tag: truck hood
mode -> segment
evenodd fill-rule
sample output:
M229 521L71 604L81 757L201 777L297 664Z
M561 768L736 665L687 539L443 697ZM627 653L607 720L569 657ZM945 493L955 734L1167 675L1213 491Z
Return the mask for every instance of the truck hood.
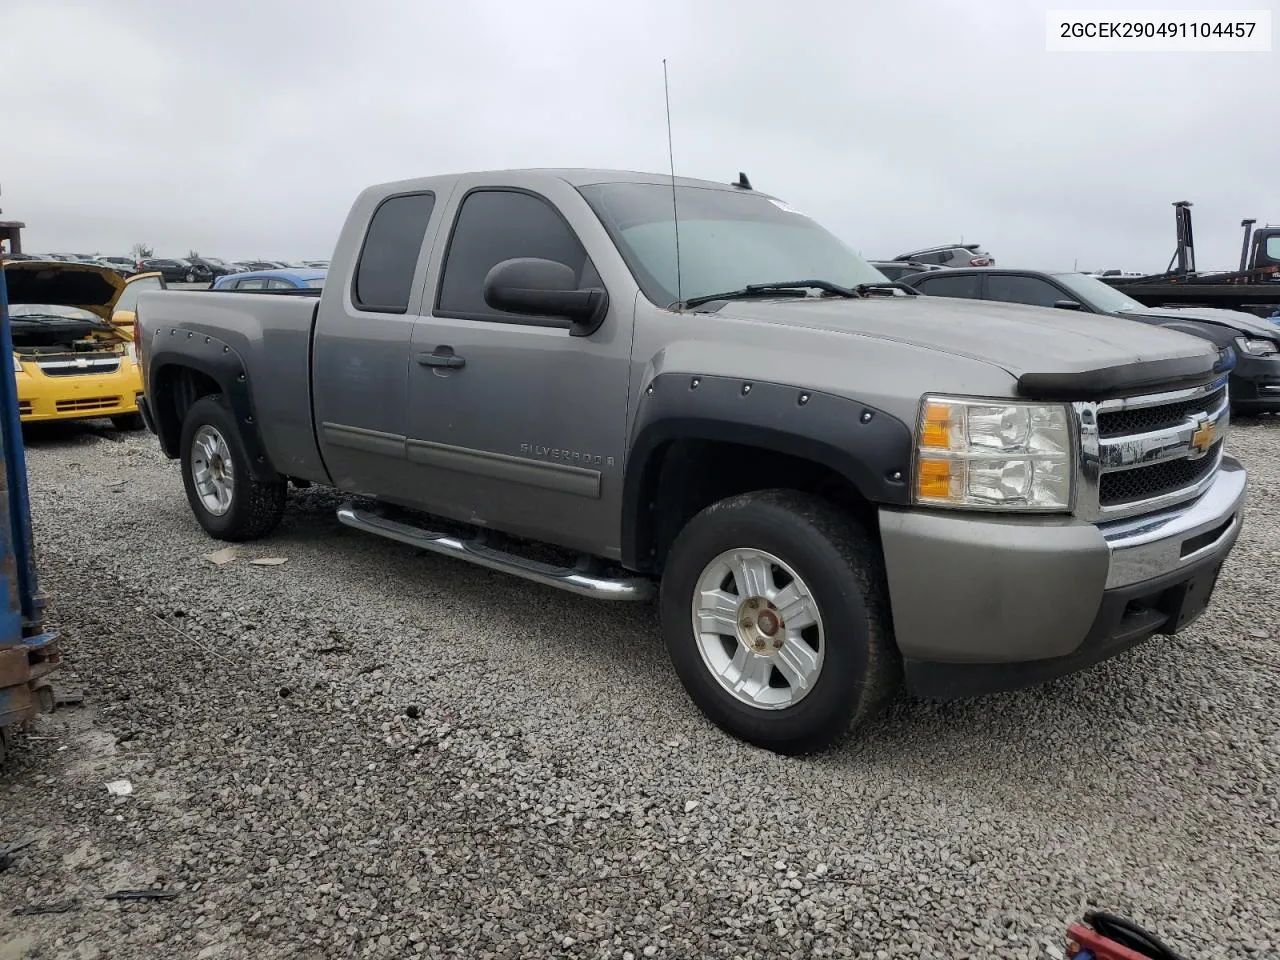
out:
M75 307L85 310L109 323L114 305L125 288L125 280L115 271L108 267L85 263L34 261L5 261L3 265L9 302L15 304L45 304Z
M1220 356L1216 348L1205 340L1142 323L1086 313L997 302L920 295L913 297L821 298L732 301L717 312L721 316L895 341L997 365L1016 377L1046 374L1083 374L1099 370L1160 361L1189 361L1174 365L1185 370L1201 366L1207 376Z
M1274 323L1246 312L1226 309L1196 307L1171 309L1147 308L1142 311L1142 316L1155 317L1176 320L1182 319L1214 324L1236 330L1241 333L1259 336L1273 341L1280 338L1280 331Z

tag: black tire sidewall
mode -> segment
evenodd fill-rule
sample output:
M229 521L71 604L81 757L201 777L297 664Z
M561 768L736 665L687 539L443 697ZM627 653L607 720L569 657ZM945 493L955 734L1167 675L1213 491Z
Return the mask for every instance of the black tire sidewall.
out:
M246 513L251 510L251 478L247 451L242 440L233 414L222 395L207 395L197 400L190 408L184 421L181 437L181 464L184 486L191 509L202 527L214 537L226 537L234 534L243 527ZM210 513L205 507L196 488L191 468L193 439L199 428L206 424L217 429L227 444L232 456L233 475L231 508L221 516Z
M751 742L783 751L805 750L835 738L860 711L865 696L871 650L870 612L846 556L810 518L767 499L715 506L691 520L673 544L662 578L660 607L663 635L674 666L689 695L717 725ZM703 661L693 626L693 599L701 573L714 558L734 548L765 551L784 561L806 583L817 605L823 622L824 661L816 687L795 706L781 710L765 710L742 703L721 686Z

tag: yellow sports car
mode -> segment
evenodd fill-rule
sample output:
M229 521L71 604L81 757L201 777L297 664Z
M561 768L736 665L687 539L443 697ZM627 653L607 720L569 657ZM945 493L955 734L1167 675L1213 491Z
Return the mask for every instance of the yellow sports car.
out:
M139 429L143 426L136 403L143 386L133 344L134 308L140 291L164 287L159 273L139 274L126 279L109 268L86 263L34 261L5 262L3 267L8 288L14 371L22 423L109 417L118 429Z

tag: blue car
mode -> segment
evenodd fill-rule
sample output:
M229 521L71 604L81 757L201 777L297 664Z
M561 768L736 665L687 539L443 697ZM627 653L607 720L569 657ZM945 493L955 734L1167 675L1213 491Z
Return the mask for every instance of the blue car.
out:
M211 289L224 290L251 291L322 288L327 271L318 269L279 269L230 274L218 278Z

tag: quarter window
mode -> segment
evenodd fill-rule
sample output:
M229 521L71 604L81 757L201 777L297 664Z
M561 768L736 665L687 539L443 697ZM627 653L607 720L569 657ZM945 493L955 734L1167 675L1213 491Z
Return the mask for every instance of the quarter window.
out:
M352 286L352 300L357 308L365 312L405 313L410 299L415 271L434 204L434 194L422 193L390 197L382 202L373 214L358 261Z
M579 286L600 286L600 281L581 243L556 210L543 198L511 190L478 190L468 195L460 208L449 244L436 307L440 314L472 319L503 319L528 324L538 322L532 318L495 310L484 302L483 285L488 272L497 264L508 259L532 257L556 261L572 268Z
M927 278L916 282L917 288L923 293L933 296L940 296L958 298L978 298L981 279L978 275L967 274L959 276L940 276Z

